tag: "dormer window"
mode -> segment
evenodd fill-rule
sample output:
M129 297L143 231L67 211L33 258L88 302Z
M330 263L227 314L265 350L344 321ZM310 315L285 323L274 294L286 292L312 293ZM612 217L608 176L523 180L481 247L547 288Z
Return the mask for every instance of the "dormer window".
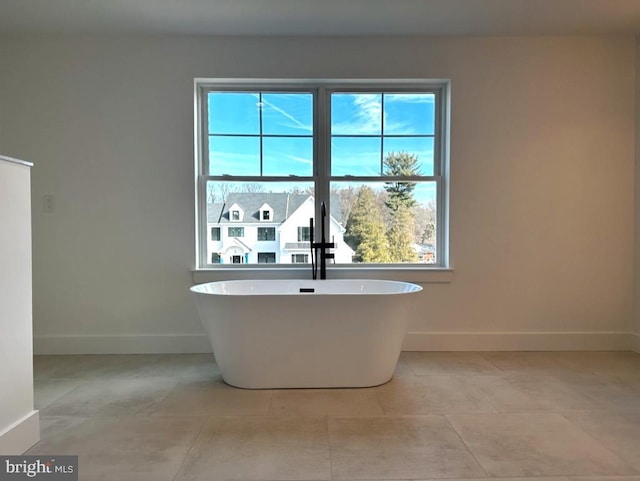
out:
M273 222L274 218L273 211L273 209L269 204L265 203L260 207L259 212L259 220L263 222Z
M243 210L237 203L234 203L234 204L230 206L228 215L231 222L239 222L243 220L244 211Z

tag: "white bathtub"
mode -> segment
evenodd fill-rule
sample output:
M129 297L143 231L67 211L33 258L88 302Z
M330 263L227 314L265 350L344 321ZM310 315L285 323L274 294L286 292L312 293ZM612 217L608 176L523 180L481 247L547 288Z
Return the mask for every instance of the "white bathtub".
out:
M244 280L213 282L192 287L201 319L212 344L213 351L225 382L236 387L255 389L268 388L314 388L375 386L389 381L392 377L406 332L414 296L406 295L422 291L420 286L404 282L373 280Z

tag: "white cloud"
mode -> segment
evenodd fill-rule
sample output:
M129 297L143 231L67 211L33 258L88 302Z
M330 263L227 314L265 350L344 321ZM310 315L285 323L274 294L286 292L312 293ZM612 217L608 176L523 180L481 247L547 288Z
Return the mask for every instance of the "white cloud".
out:
M354 120L350 122L344 122L333 125L333 131L340 134L354 135L361 134L379 134L381 127L381 119L382 109L381 98L379 94L341 94L351 98L355 111L353 115Z
M435 101L435 96L432 94L415 94L397 93L395 94L385 94L385 102L392 102L415 103L422 103L433 104Z
M312 126L299 121L295 116L283 109L266 100L263 95L262 105L268 107L272 109L291 121L291 124L282 124L288 127L295 128L303 130L307 132L312 132Z
M309 165L310 165L314 164L312 160L307 158L290 155L285 155L285 157L293 161Z

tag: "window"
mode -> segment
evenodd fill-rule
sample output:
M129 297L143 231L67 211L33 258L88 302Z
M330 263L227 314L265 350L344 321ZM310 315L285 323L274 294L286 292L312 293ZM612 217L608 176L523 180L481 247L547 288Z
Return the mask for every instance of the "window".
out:
M315 220L315 238L321 236L317 216L322 201L328 208L326 230L328 239L336 243L335 260L336 264L381 265L425 265L446 266L447 134L447 105L448 83L440 81L322 81L312 84L296 81L263 81L254 83L202 80L197 82L198 112L198 158L197 167L199 240L210 227L222 227L226 222L269 222L274 228L258 228L256 237L244 237L244 228L228 228L229 237L242 238L242 248L249 252L254 249L253 242L275 240L275 227L279 230L280 251L273 256L281 262L302 263L305 255L301 252L312 239L309 226L304 224L312 216ZM205 267L212 255L206 242L200 242L199 265ZM257 255L259 264L267 258Z
M220 241L220 227L211 227L211 240L214 241Z
M259 227L258 230L258 241L275 241L275 228L273 227Z
M300 242L309 242L310 240L310 227L306 226L301 226L297 229L298 232L297 237L297 241Z
M212 253L211 256L211 263L213 264L217 264L221 263L221 258L219 254L217 253Z
M244 237L244 227L229 227L228 230L228 236L234 238L239 238Z
M276 256L275 252L259 252L258 255L258 263L275 263L276 261Z
M292 263L295 264L308 264L309 262L309 254L292 254Z

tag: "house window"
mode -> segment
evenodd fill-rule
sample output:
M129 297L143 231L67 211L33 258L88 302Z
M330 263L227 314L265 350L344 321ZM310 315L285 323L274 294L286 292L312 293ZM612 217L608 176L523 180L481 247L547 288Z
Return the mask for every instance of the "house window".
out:
M275 241L275 228L273 227L259 227L257 233L258 237L258 241Z
M300 244L311 240L309 227L300 225L320 211L320 202L328 207L326 238L336 242L336 264L417 265L447 266L446 226L448 222L446 207L447 191L448 85L447 81L321 81L310 83L299 81L237 81L199 80L196 84L198 103L198 218L202 227L225 223L224 206L232 206L226 221L242 221L241 212L232 208L240 205L245 212L256 212L251 221L278 221L281 250L277 258L287 259ZM200 266L205 267L209 258L206 242L201 242ZM258 231L258 240L270 240L266 231ZM320 236L319 222L315 218L315 238ZM297 225L286 224L296 218Z
M309 262L309 254L292 254L292 255L291 259L293 264L308 264Z
M228 227L228 236L234 238L239 238L244 237L244 227Z
M221 258L219 254L217 253L212 253L211 256L211 263L214 264L218 264L221 262Z
M297 241L300 242L308 242L311 240L310 237L310 227L308 226L299 226L297 229L298 234L297 235Z
M275 263L276 261L276 256L275 252L259 252L258 255L258 263Z
M211 240L214 241L220 241L220 227L211 227Z

